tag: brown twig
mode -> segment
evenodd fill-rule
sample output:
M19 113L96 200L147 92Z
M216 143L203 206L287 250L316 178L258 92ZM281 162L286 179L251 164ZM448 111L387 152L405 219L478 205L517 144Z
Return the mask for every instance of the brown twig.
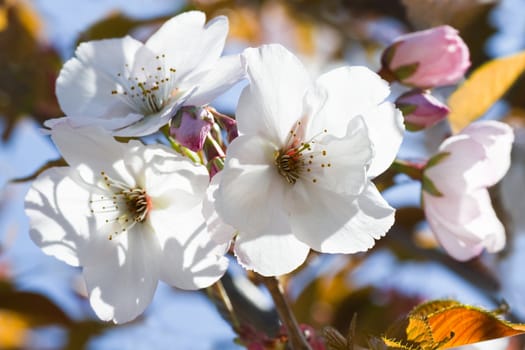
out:
M276 277L266 277L260 276L261 281L265 284L271 295L281 320L284 324L287 330L290 348L293 350L311 350L311 348L307 342L299 326L283 293L283 291L279 282Z

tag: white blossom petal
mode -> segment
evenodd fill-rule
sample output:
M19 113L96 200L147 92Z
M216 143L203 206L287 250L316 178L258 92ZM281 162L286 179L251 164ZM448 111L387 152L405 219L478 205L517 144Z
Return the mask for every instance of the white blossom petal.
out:
M356 195L362 192L367 182L367 168L373 157L373 152L366 125L361 117L355 117L348 123L347 134L343 137L339 138L329 135L314 144L314 152L319 154L311 158L308 162L313 161L306 169L312 169L307 174L312 180L316 179L315 186L320 186L329 191L340 193Z
M242 56L250 83L243 91L237 107L236 115L239 132L243 134L260 135L278 144L283 144L294 123L303 116L303 100L305 93L311 84L307 73L303 66L297 58L283 47L277 44L273 44L245 50Z
M364 121L367 125L370 139L374 149L374 156L368 171L368 177L373 178L379 175L389 168L396 157L401 144L405 128L403 122L403 118L402 113L389 102L385 102L371 109L363 114Z
M141 314L150 303L156 289L160 273L160 263L161 251L158 240L152 231L144 230L142 226L137 225L126 235L117 240L110 241L105 237L92 237L89 251L83 254L90 257L88 261L81 261L83 268L83 273L90 295L90 302L97 316L103 320L112 320L116 323L121 323L131 321Z
M104 115L109 110L118 106L122 106L122 102L111 94L117 87L116 79L117 74L122 72L126 64L131 65L135 54L143 44L129 36L121 39L110 39L88 42L80 44L76 51L76 57L72 58L65 63L57 79L56 88L57 98L62 109L66 115L89 116L95 117ZM131 113L134 109L128 108L124 115Z
M125 152L125 144L118 143L108 134L101 129L92 127L89 127L73 130L68 124L62 123L54 128L51 132L51 138L68 164L79 171L83 179L89 183L94 184L102 178L101 172L103 171L112 178L126 182L130 185L134 184L133 177L125 169L122 159Z
M471 138L466 135L455 135L444 141L439 149L439 153L447 153L450 155L440 160L437 165L426 168L424 173L432 182L438 191L445 194L465 193L483 187L486 182L485 177L486 169L484 161L486 158L486 153L483 146Z
M480 121L470 125L460 133L445 140L439 148L439 153L448 153L449 155L441 160L436 165L425 168L425 174L434 184L439 191L448 194L455 194L461 192L467 192L481 188L485 188L493 185L501 179L507 171L510 165L510 153L514 137L512 130L508 125L494 121Z
M233 141L228 150L229 159L225 168L222 172L222 176L217 196L216 209L226 223L240 230L250 230L260 231L270 224L278 211L282 210L282 204L284 179L280 176L273 165L272 153L276 150L262 138L255 136L240 136Z
M369 176L374 177L386 170L394 160L402 140L404 129L402 114L389 102L384 102L390 91L387 83L375 73L364 67L341 67L324 74L317 79L316 85L325 88L328 97L323 107L325 128L332 134L339 137L344 136L345 126L349 119L362 115L368 127L369 135L375 151L375 155L369 170Z
M172 208L170 210L179 212L193 208L201 203L209 182L209 174L204 166L195 164L188 159L177 156L174 152L162 145L153 145L142 149L132 156L144 159L144 187L157 208ZM137 174L140 170L136 169Z
M291 272L302 264L305 260L309 251L309 246L299 241L293 233L266 232L263 234L256 235L244 234L239 235L235 243L234 251L239 263L245 268L256 272L264 276L271 276L282 275Z
M514 139L513 131L511 127L504 123L493 121L484 121L469 124L466 128L461 131L461 135L469 135L473 139L484 147L486 154L486 169L484 175L486 182L485 186L492 186L501 180L508 170L511 162L510 153Z
M307 244L315 250L326 253L343 253L347 254L365 251L369 249L375 244L375 240L380 238L387 232L394 222L394 211L382 197L373 184L369 183L363 193L358 196L347 196L337 193L321 190L312 185L308 187L299 185L295 191L289 193L288 203L290 212L290 220L293 230L299 239Z
M328 103L333 104L333 108L338 109L338 113L333 114L334 119L344 117L348 118L363 114L371 109L384 102L390 93L390 89L387 82L382 79L378 75L367 68L358 66L351 67L345 66L330 71L320 76L316 81L316 85L325 87L329 94ZM341 110L342 106L346 106L344 115Z
M448 253L457 260L466 261L480 254L484 248L493 253L502 250L505 245L505 229L497 217L492 206L487 189L481 189L469 194L461 194L459 196L435 197L423 191L424 208L427 219L438 240Z
M362 115L385 101L390 92L389 85L375 73L365 67L356 66L350 67L347 66L334 69L320 76L316 81L316 87L322 87L327 91L326 111L327 126L335 136L343 136L346 128L341 129L341 125L346 125L348 120L358 115Z
M171 285L184 289L197 289L207 287L217 281L226 271L228 264L228 259L224 256L228 248L228 244L218 244L212 240L206 228L201 205L181 214L170 210L157 210L152 212L150 218L153 227L161 242L162 250L161 279Z
M158 31L151 36L145 45L153 51L157 53L166 55L166 60L177 72L178 80L188 78L188 74L198 71L207 70L218 60L222 52L228 32L228 21L226 17L222 16L215 17L205 25L205 13L198 11L189 11L176 16L164 23Z
M67 124L71 128L78 129L86 127L100 127L106 130L117 130L122 129L134 124L145 117L136 113L130 113L126 115L123 111L120 117L94 118L79 116L70 116L48 119L43 124L46 128L53 129L61 124ZM44 130L44 132L51 134L51 131ZM115 114L119 116L119 113Z
M235 228L225 223L218 214L215 208L216 200L216 196L220 181L222 177L222 172L218 172L212 179L206 192L206 197L203 203L202 213L205 219L209 234L214 241L221 244L229 244L237 230Z
M131 66L134 62L136 53L143 48L143 43L129 36L125 37L99 40L81 43L77 48L74 55L86 66L90 66L105 73L109 76L113 76L120 72L126 65Z
M57 167L46 170L37 177L25 198L25 210L30 222L30 237L46 254L51 255L73 266L79 266L78 253L78 248L83 246L85 242L89 237L89 221L90 209L88 205L90 197L89 190L79 184L80 180L73 169L66 167Z
M245 69L242 67L240 55L231 55L222 57L217 61L213 68L198 75L191 77L181 85L181 88L187 88L195 86L199 86L197 89L185 103L185 105L190 105L201 106L209 103L235 84L245 77Z
M141 116L141 118L136 121L128 123L122 127L113 129L113 135L123 137L145 136L157 132L162 126L166 125L180 107L185 104L187 99L191 97L194 92L196 91L197 87L193 87L192 89L186 91L178 98L163 108L160 112L145 116ZM98 124L102 126L104 124Z

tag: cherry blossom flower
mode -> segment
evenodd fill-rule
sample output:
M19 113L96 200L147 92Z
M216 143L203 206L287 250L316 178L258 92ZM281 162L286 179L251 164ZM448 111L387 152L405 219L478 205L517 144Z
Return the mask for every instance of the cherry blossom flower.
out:
M451 256L458 260L467 260L480 254L484 248L493 253L502 250L505 244L505 229L494 212L487 188L497 183L506 173L510 165L510 156L511 146L514 138L512 129L506 124L495 121L479 121L471 124L458 134L448 138L441 145L437 154L427 164L424 170L423 185L423 205L427 220L440 243Z
M280 45L270 45L255 49L247 49L242 55L250 82L241 95L236 113L239 135L228 147L224 168L220 174L219 186L215 194L215 207L224 222L239 231L236 237L234 250L239 262L245 267L264 275L280 275L293 270L303 263L310 249L328 253L353 253L367 250L388 231L394 220L394 211L382 197L370 179L387 169L395 157L402 138L403 130L401 113L385 100L389 93L389 85L366 67L344 67L330 71L313 82L297 58Z
M30 220L30 237L46 253L74 266L81 266L89 293L89 300L98 317L119 323L130 321L142 313L152 299L159 279L171 285L185 289L198 289L212 284L222 276L227 266L227 259L223 256L228 245L218 245L210 240L201 211L209 177L205 167L196 165L161 145L145 146L136 140L125 144L116 142L110 135L97 128L89 127L72 130L67 123L59 123L52 131L52 138L70 166L47 169L37 177L26 197L26 212Z
M128 36L123 38L91 41L80 44L73 57L65 63L57 80L56 92L61 108L75 126L98 125L118 136L143 136L155 132L169 121L181 105L192 105L199 106L207 104L242 78L243 74L239 55L220 57L228 31L228 22L225 16L216 17L205 25L205 14L198 11L191 11L179 15L169 20L144 43ZM57 123L57 119L50 119L45 125L51 128Z

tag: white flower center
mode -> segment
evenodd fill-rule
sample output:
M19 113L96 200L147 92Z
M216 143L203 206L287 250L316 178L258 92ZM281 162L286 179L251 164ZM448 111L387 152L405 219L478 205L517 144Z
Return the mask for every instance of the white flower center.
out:
M302 141L304 130L300 121L298 121L295 126L290 132L284 147L274 153L274 163L278 172L288 183L293 185L301 178L309 178L314 184L318 181L316 175L324 168L330 168L332 163L326 162L317 162L318 156L327 157L327 150L315 151L312 148L316 138L321 134L314 136L311 140L306 142ZM326 129L321 133L327 133Z
M135 111L144 115L148 115L160 112L166 106L180 94L179 90L174 85L175 81L174 74L177 71L173 68L168 68L164 61L165 55L156 55L157 63L149 67L141 67L137 69L130 70L129 65L125 64L125 72L116 74L117 89L111 91L111 94L118 96Z
M105 172L101 172L105 187L107 187L108 193L100 196L95 199L90 201L91 208L91 212L97 216L101 216L106 224L112 224L112 228L108 238L111 240L113 236L129 230L136 224L144 222L147 218L148 214L152 207L152 203L150 198L144 189L138 188L132 188L121 182L111 179Z

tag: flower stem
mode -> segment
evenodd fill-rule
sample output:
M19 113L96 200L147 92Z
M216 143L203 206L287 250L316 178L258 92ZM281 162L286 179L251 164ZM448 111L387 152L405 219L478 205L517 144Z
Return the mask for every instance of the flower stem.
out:
M203 160L202 159L198 153L194 152L187 148L181 145L172 138L169 132L169 127L166 125L165 127L161 128L161 131L166 138L172 148L172 149L193 161L195 163L199 164L203 164Z
M297 322L285 297L281 286L277 278L260 276L261 281L264 283L271 295L281 320L286 327L289 341L289 345L292 350L311 350L311 348L307 342Z
M238 334L240 334L241 328L240 323L237 317L230 299L223 285L221 279L211 286L207 288L208 295L215 303L219 309L221 314L228 320L234 331Z
M208 133L205 142L206 145L210 147L213 153L210 159L216 157L220 157L224 158L225 154L222 148L219 144L210 133Z
M416 163L397 159L392 163L391 168L395 171L407 175L415 180L421 180L423 177L422 171L423 173L424 164Z

